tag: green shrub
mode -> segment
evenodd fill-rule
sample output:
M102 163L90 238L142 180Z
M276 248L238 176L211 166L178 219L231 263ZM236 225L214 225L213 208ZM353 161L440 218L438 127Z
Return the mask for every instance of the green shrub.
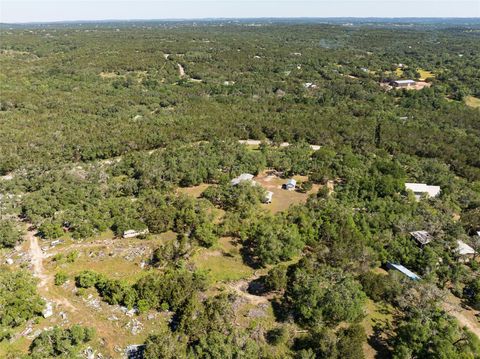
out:
M64 284L68 279L68 275L64 272L57 272L55 275L54 279L54 283L56 286L60 286Z

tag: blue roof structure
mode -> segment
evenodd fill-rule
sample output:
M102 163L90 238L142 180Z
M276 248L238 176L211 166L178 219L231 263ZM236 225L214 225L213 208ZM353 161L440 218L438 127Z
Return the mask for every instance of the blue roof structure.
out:
M393 263L387 262L387 268L392 269L394 269L400 272L408 277L413 280L419 280L422 278L402 265Z

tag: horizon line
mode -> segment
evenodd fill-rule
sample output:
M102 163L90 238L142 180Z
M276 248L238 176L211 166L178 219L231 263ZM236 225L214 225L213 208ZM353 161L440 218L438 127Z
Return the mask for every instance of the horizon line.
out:
M58 24L79 23L83 22L88 23L114 22L159 21L186 21L237 20L288 20L292 19L299 20L303 19L314 20L330 20L334 19L343 20L364 20L379 19L392 20L396 19L401 20L406 20L410 19L415 20L427 19L434 20L452 20L456 19L461 20L475 20L480 22L480 17L476 16L473 17L469 16L456 16L452 17L446 16L433 16L429 17L421 16L376 16L366 17L344 16L309 17L304 16L282 17L270 17L266 16L264 17L210 17L188 18L110 18L90 20L86 19L70 20L35 21L17 22L0 22L0 25L24 25L33 24L37 25L44 24Z

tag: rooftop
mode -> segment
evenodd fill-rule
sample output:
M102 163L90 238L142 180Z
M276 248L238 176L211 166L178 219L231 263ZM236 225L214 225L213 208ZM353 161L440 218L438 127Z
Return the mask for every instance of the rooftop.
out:
M457 250L458 254L463 255L471 255L475 254L475 253L474 249L467 244L460 240L457 240L457 244L458 244Z
M422 279L418 276L418 275L408 269L402 265L388 262L386 267L397 270L411 279L416 280Z
M398 80L394 81L395 83L400 84L412 84L417 83L413 80L409 79L405 80Z
M233 185L237 185L241 182L246 181L252 181L254 177L254 175L246 173L244 173L239 176L231 180L231 184Z
M433 238L428 232L424 231L415 231L410 233L422 246L431 242Z
M416 194L421 193L419 194L424 193L428 194L429 197L436 197L441 191L441 190L440 186L435 186L429 185L422 183L405 183L405 188L412 191Z

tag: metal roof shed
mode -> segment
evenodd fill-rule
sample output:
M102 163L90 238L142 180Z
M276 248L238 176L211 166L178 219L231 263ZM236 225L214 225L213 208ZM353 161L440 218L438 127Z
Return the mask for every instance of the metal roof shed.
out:
M400 272L406 276L413 280L419 280L422 278L416 274L405 267L403 265L391 263L392 262L387 262L387 265L386 265L388 269L392 269L396 270Z

